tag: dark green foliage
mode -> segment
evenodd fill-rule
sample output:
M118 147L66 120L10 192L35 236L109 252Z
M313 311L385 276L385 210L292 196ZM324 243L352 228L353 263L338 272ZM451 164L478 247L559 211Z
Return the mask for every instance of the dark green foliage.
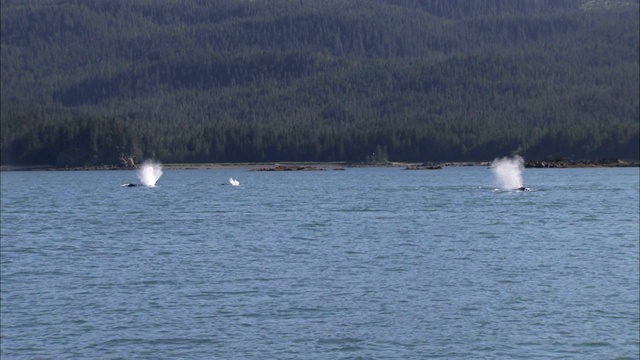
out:
M158 159L167 162L323 161L453 161L486 160L517 153L529 158L639 158L639 1L561 0L377 0L349 1L233 0L99 1L1 0L1 138L2 164L56 164L63 166L118 164L123 156Z

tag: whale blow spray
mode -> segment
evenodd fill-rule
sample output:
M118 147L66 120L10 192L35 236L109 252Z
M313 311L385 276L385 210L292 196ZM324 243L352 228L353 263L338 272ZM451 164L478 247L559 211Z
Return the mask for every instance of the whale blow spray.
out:
M154 187L159 178L162 176L162 168L159 163L155 163L151 161L145 161L141 167L138 171L138 177L142 185L149 187Z
M495 158L490 167L495 177L496 181L502 190L512 190L522 188L523 186L522 174L524 169L524 159L520 156L517 155L512 158L507 157L500 159Z

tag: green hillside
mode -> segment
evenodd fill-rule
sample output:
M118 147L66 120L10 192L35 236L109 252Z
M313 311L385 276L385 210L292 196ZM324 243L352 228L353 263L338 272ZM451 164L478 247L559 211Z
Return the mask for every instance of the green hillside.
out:
M327 0L143 0L137 1L1 0L1 164L101 165L119 163L123 157L152 158L165 162L348 161L381 160L422 162L487 160L516 153L528 158L598 159L604 157L638 159L640 138L639 1L591 0Z

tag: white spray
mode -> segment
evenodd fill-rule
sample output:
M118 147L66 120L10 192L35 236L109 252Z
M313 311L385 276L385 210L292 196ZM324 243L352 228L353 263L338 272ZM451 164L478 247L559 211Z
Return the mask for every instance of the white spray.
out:
M490 166L495 176L496 181L502 190L514 190L523 187L523 182L522 175L524 168L524 159L520 156L517 155L512 158L507 157L500 159L495 159Z
M149 187L154 187L159 178L162 176L162 169L161 164L146 160L138 171L138 177L142 185Z

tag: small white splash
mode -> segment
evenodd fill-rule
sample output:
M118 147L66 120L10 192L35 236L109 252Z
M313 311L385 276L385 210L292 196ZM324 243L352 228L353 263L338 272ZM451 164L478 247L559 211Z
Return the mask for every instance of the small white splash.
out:
M138 177L140 181L143 186L151 187L155 187L156 183L163 174L161 164L150 161L145 161L141 167L138 171Z
M241 183L237 180L232 178L229 178L229 183L233 186L239 186L240 184Z

